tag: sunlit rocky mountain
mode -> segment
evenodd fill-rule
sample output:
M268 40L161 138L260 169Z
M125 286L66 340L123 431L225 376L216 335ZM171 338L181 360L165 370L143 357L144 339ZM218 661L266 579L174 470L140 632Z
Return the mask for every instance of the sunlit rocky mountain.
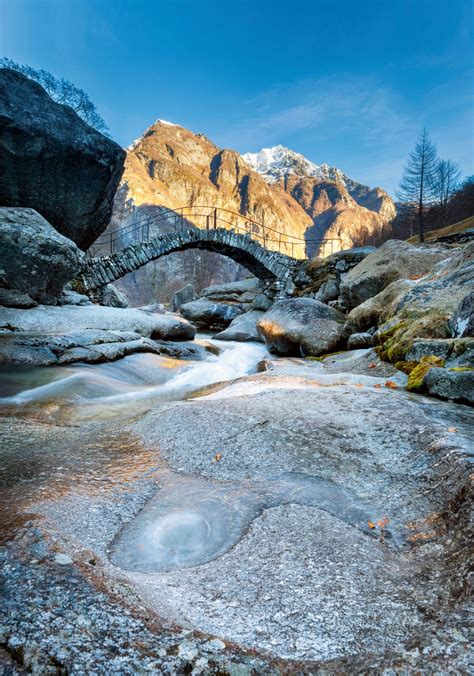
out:
M302 206L313 221L313 226L308 234L308 238L334 238L342 243L339 248L348 248L361 241L377 234L396 214L395 204L389 195L379 187L371 188L352 179L339 169L325 164L315 164L302 155L281 145L270 148L265 148L256 153L247 153L242 156L247 164L260 173L270 185L283 189L289 194Z

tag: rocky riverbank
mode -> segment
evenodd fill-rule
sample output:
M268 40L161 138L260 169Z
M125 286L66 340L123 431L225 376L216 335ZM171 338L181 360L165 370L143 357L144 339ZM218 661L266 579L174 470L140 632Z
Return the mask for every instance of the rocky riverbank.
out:
M6 542L2 551L6 612L1 636L14 670L62 670L77 674L94 666L101 672L135 673L144 668L170 673L276 673L395 668L468 672L470 638L466 613L470 499L469 454L472 409L405 393L402 374L366 349L318 361L306 359L271 359L259 346L251 373L194 393L188 390L184 401L158 401L148 386L163 370L157 356L136 355L107 366L113 379L110 389L76 398L73 390L8 405L0 422L5 443L2 460L7 480L0 493ZM196 389L198 370L178 363L165 373L168 391L184 374ZM202 564L162 563L163 547L187 556L199 556ZM134 396L124 394L121 382L127 372L134 374ZM205 522L208 535L193 541ZM23 463L17 464L17 449L21 447ZM237 348L223 342L228 353Z

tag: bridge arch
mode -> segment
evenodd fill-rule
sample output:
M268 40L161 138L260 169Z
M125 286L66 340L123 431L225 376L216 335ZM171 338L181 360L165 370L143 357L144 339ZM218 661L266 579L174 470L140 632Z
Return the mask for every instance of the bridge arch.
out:
M138 242L124 248L120 251L111 255L88 259L77 279L85 292L93 292L109 283L111 283L149 263L171 253L193 248L204 249L222 254L241 264L259 279L279 281L288 294L294 290L292 278L301 261L276 251L269 250L256 241L248 233L241 234L229 229L219 228L206 230L190 228L179 231L161 234L146 241Z

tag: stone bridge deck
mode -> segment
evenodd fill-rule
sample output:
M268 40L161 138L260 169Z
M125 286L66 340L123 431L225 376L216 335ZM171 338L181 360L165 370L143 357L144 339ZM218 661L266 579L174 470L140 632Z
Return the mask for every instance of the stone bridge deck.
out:
M193 228L159 235L147 241L135 243L126 247L119 252L111 255L89 259L82 270L78 280L85 292L92 292L161 257L171 253L193 248L204 249L222 254L241 264L257 277L263 280L273 280L280 283L279 287L291 294L294 289L293 278L303 261L266 248L256 241L248 234L238 234L232 230L221 228L205 230Z

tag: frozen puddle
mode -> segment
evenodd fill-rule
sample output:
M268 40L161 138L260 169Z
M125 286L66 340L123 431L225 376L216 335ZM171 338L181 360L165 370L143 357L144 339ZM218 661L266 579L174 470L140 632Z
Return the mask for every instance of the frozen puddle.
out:
M238 483L218 484L205 480L172 475L156 496L150 500L138 516L123 528L112 544L110 551L111 562L128 571L145 573L164 572L201 565L219 557L239 542L251 523L264 509L290 503L317 507L372 537L377 534L369 528L368 522L376 519L380 512L363 504L355 496L331 483L311 476L289 474L271 481L258 483ZM393 544L402 541L401 532L392 522L384 534L385 539Z

